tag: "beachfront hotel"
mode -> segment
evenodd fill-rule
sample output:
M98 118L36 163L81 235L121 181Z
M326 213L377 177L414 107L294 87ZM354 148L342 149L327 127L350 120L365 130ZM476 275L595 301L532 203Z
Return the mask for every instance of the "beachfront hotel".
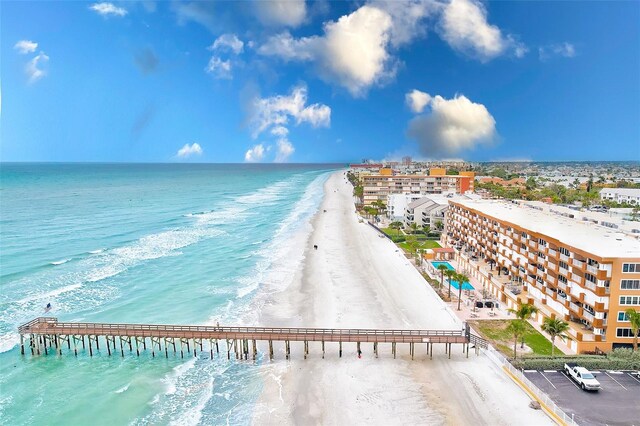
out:
M492 296L510 308L517 308L518 304L527 303L535 305L540 311L533 319L541 324L545 317L564 319L570 326L567 344L574 352L608 351L619 346L631 346L633 335L624 311L630 308L640 311L640 223L624 221L599 213L583 212L537 202L510 202L494 200L457 200L450 202L447 224L442 241L456 249L456 257L461 269L479 280L487 297Z
M363 188L363 199L364 205L369 205L378 200L387 202L387 196L393 194L443 194L450 193L463 194L467 192L473 192L474 188L474 172L467 172L463 171L458 175L447 175L445 168L431 168L428 175L420 174L394 174L393 168L381 168L377 174L361 175L360 177Z

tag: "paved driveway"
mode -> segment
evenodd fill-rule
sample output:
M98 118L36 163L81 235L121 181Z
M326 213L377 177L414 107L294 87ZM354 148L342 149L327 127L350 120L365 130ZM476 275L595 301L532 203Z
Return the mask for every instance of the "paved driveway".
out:
M629 372L611 371L593 371L601 385L601 390L597 392L582 391L577 384L560 370L525 370L526 377L554 400L557 405L569 415L573 414L576 423L580 425L629 425L640 426L640 379L633 376Z

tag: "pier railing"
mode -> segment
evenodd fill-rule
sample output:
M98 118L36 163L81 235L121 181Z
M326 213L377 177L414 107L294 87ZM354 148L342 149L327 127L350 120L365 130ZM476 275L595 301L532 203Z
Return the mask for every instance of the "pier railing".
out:
M208 341L218 349L218 340L226 341L228 345L242 341L242 348L248 348L248 342L253 341L254 349L257 341L268 341L272 355L272 341L284 341L289 353L289 342L294 341L305 342L305 354L308 349L308 342L321 342L324 350L324 342L338 342L342 349L342 343L356 342L360 351L360 343L373 343L377 354L377 343L392 343L394 356L396 343L409 343L412 356L416 343L426 343L429 349L434 344L445 344L450 352L452 343L466 345L467 354L470 343L477 348L486 346L486 341L470 333L469 329L447 330L347 329L266 327L241 327L233 326L138 324L59 322L56 318L46 317L39 317L19 327L22 352L24 354L24 336L28 336L32 353L40 353L40 345L46 354L47 343L61 353L61 341L67 342L70 350L72 338L75 346L77 341L82 341L83 349L85 345L84 337L88 337L90 353L92 340L99 349L98 337L105 337L108 349L110 341L115 348L116 337L127 343L132 349L131 340L135 338L136 346L140 343L146 348L146 338L161 349L160 341L164 340L166 353L169 343L176 351L176 338L181 347L184 342L190 348L189 341L193 343L194 349L198 344L202 350L202 341Z

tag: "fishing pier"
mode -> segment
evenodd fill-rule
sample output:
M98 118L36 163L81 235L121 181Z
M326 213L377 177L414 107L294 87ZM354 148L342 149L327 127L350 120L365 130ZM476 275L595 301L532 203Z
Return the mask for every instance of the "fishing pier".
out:
M109 356L113 354L125 357L125 349L129 354L135 352L138 357L141 351L150 351L153 357L164 354L168 359L170 351L176 356L179 351L181 357L206 353L213 359L214 351L219 355L221 343L229 360L233 353L236 359L257 359L257 341L268 343L269 358L274 359L274 342L284 343L286 360L291 358L291 342L303 342L304 359L309 353L309 342L321 342L323 359L325 354L325 344L329 342L338 343L339 353L341 358L344 343L356 343L359 355L363 343L372 343L374 355L378 356L379 343L390 343L392 353L395 359L397 344L409 344L410 357L414 357L416 344L425 344L428 355L432 358L434 345L443 344L450 359L453 345L461 345L468 358L470 345L474 347L476 353L488 345L485 340L471 333L468 324L462 330L395 330L245 327L134 324L62 322L52 317L39 317L19 327L21 355L29 351L33 355L63 354L63 347L77 356L79 347L91 356L103 346Z

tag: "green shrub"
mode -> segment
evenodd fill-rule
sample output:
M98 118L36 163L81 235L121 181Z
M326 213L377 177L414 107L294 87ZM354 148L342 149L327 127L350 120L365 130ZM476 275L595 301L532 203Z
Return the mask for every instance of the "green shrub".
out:
M640 357L638 354L632 355L626 353L613 355L618 350L611 352L608 356L592 355L582 355L559 357L525 357L510 361L516 367L522 369L554 369L559 370L563 368L565 363L576 363L588 369L593 370L603 369L604 370L636 370L640 369Z

